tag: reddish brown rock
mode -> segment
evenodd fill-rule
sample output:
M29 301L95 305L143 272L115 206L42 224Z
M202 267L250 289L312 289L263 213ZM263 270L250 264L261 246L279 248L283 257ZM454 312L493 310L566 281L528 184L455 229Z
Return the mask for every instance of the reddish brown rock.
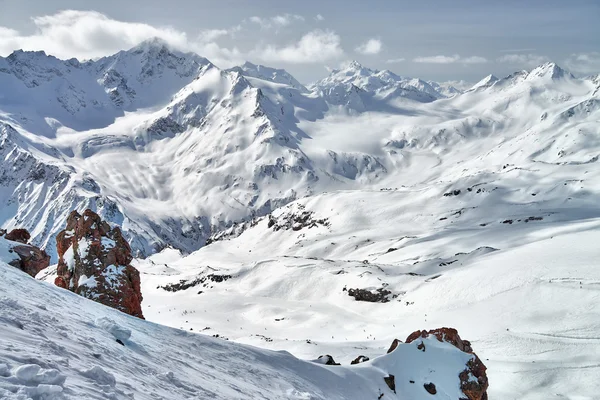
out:
M353 365L361 363L368 361L369 361L369 357L361 355L351 361L351 365Z
M18 265L16 261L10 264L20 269L31 276L34 277L41 271L49 266L50 262L50 256L44 251L34 246L26 244L11 247L15 254L19 256Z
M434 395L438 392L437 391L435 384L431 383L427 383L425 384L424 385L424 389L430 394Z
M31 237L30 233L25 229L13 229L13 230L6 234L5 237L8 240L17 242L25 244L27 244L29 240Z
M469 341L461 339L456 329L450 328L440 328L435 330L425 331L415 331L406 339L406 343L410 343L421 338L426 338L431 335L436 337L439 341L448 342L462 351L473 355L472 359L468 361L465 369L459 374L461 389L468 400L487 400L487 389L489 385L485 366L474 352Z
M95 213L88 209L82 215L74 211L68 216L66 229L57 234L57 249L59 260L55 284L98 302L126 313L144 319L141 308L142 297L140 287L139 271L130 265L132 259L130 246L123 237L120 228L112 227Z
M396 339L395 338L388 350L387 353L388 354L395 350L401 342L400 340Z
M9 246L10 252L14 254L14 260L5 260L11 265L20 269L31 276L34 277L42 270L48 267L50 262L50 256L44 251L32 245L26 244L30 237L30 235L28 231L24 229L15 229L8 233L4 230L1 229L0 236L9 241Z

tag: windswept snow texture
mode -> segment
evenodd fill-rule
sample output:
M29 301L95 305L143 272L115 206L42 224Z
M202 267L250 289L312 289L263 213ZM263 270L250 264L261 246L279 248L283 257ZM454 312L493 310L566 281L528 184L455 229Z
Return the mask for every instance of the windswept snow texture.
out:
M421 341L400 345L394 352L356 366L328 366L298 359L287 352L274 352L181 331L131 317L30 277L0 261L0 388L0 398L10 400L33 399L186 399L287 399L360 400L381 398L418 400L431 398L422 385L433 381L439 393L448 399L458 400L462 395L458 376L472 356L432 337L423 340L427 351L417 348ZM383 377L395 375L395 394L386 384Z

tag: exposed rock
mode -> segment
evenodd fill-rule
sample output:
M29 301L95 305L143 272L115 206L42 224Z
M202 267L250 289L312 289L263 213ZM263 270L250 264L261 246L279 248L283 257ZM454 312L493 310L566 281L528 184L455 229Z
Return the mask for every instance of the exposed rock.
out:
M126 313L143 319L141 307L142 296L140 289L140 280L139 271L130 265L132 258L130 246L123 237L119 227L112 227L95 213L88 209L81 215L76 211L71 212L67 220L67 227L57 235L57 251L59 259L55 284L85 297Z
M42 270L48 267L50 262L50 257L45 251L27 243L30 237L29 231L23 229L15 229L8 233L3 228L0 232L0 237L8 241L9 252L14 254L14 259L4 260L10 265L20 269L31 276L34 277Z
M314 212L304 210L304 205L297 205L295 209L288 209L287 212L281 214L277 217L274 217L272 213L268 217L268 228L274 229L272 231L287 230L299 231L305 228L315 228L321 226L329 227L330 223L327 218L319 219L315 218Z
M410 343L421 338L426 338L431 335L435 336L438 340L449 343L456 347L461 351L474 355L467 363L466 368L459 374L461 390L468 400L487 400L487 389L489 385L485 366L474 352L469 341L461 339L456 330L452 328L441 328L428 331L415 331L406 339L406 343Z
M188 289L196 286L202 284L204 288L209 286L210 282L221 283L226 281L232 277L231 275L223 274L225 275L209 274L205 276L201 276L193 280L182 280L178 283L167 284L163 286L159 286L156 288L161 288L166 291L172 292L176 292Z
M401 341L398 339L394 339L394 340L388 350L387 353L388 354L395 350L402 341Z
M424 384L424 387L427 392L433 395L434 395L438 392L437 391L435 384L431 383L428 383Z
M375 302L382 303L386 303L390 301L390 298L394 299L398 295L393 295L391 291L383 288L379 288L373 291L365 289L360 289L348 289L348 295L355 298L356 301Z
M368 361L369 361L369 357L368 357L361 355L357 357L357 358L352 361L351 360L351 365L353 365L361 363Z
M320 363L327 365L333 365L337 366L341 364L335 362L335 361L331 355L322 355L318 357L317 361Z
M25 244L27 244L29 240L31 237L30 233L25 229L13 229L13 230L6 234L5 237L8 240L18 242Z
M396 393L395 386L395 377L394 375L390 375L388 376L383 378L385 382L391 390L395 393Z
M10 264L20 269L31 276L34 277L41 271L49 266L50 262L50 256L43 250L31 245L24 244L12 247L12 251L19 256L20 260L11 262Z

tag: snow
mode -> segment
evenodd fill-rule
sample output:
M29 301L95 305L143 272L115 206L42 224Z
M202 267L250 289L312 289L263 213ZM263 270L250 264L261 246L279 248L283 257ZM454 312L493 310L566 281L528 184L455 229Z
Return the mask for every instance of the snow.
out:
M113 265L109 265L102 271L102 275L103 275L107 284L115 289L120 284L120 280L125 269L125 267L120 265L117 266Z
M88 277L84 275L81 275L78 282L78 287L86 286L89 288L96 288L97 286L97 282L95 277Z
M63 260L67 267L69 271L73 271L73 270L75 266L75 262L73 246L71 245L65 252L63 255Z
M274 352L166 327L126 315L49 284L35 280L0 261L0 283L3 295L0 299L0 360L0 397L7 399L91 399L124 398L149 399L158 398L275 399L357 399L375 398L382 394L388 398L430 399L421 382L434 381L439 392L452 399L459 399L459 373L470 356L449 345L430 338L424 340L428 349L425 353L417 349L417 343L401 345L394 352L356 366L327 366L297 359L287 352ZM395 376L396 395L389 389L382 378L391 374Z
M0 260L2 260L6 263L11 263L9 262L20 260L20 258L12 249L14 246L23 245L20 243L7 240L3 237L0 237Z
M71 210L96 209L102 218L121 227L136 256L149 256L132 262L141 272L144 316L152 322L181 329L174 330L89 308L61 313L58 322L75 312L69 322L102 344L110 335L109 352L124 351L113 334L93 322L103 316L132 334L125 342L129 365L149 365L142 375L162 382L151 387L158 397L209 397L194 367L215 378L206 365L166 370L167 361L205 363L211 356L223 371L233 361L233 376L218 375L229 383L216 396L280 398L364 398L357 370L371 371L394 338L403 339L414 330L452 326L467 340L488 367L490 399L596 399L599 343L597 244L599 240L600 144L600 94L598 77L576 78L552 62L502 78L488 76L464 93L447 85L374 70L353 61L306 89L284 70L250 64L224 71L199 56L175 52L156 40L105 59L83 63L59 60L41 53L18 52L0 60L0 86L9 94L0 99L0 225L7 228L24 227L31 231L34 243L46 248L56 263L55 240ZM135 393L130 366L69 360L77 369L67 380L93 391L81 370L108 387L104 397ZM304 363L286 354L252 349L238 343L282 351L310 361L326 353L345 365L361 354L373 360L349 370ZM349 289L386 290L386 303L359 302L349 295ZM10 292L5 308L28 307L33 300ZM15 363L0 360L0 375L14 376ZM14 257L0 241L0 260L9 261ZM243 372L257 370L250 387ZM110 281L121 266L112 266L106 280ZM223 349L233 350L238 358L222 356ZM260 361L256 369L239 356ZM150 353L164 358L161 362L146 359ZM59 360L40 367L59 369ZM65 256L72 269L73 248ZM187 289L169 291L183 281ZM51 270L39 276L52 282ZM72 353L90 355L80 346ZM164 342L176 344L172 355ZM47 320L46 328L60 324ZM356 378L355 386L343 386Z

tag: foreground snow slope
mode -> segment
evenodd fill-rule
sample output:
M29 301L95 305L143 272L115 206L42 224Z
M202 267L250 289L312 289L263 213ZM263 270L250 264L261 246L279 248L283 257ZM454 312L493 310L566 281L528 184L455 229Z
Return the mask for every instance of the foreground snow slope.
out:
M462 395L458 376L472 356L434 338L423 339L427 352L416 348L421 341L399 346L394 352L356 366L328 366L298 359L286 352L274 352L181 331L131 317L30 277L0 261L0 395L3 399L121 399L125 398L146 399L166 398L173 399L204 398L227 399L288 399L359 400L384 398L417 400L431 398L422 385L434 381L440 398L458 400ZM390 374L394 375L396 393L392 392L382 379Z

